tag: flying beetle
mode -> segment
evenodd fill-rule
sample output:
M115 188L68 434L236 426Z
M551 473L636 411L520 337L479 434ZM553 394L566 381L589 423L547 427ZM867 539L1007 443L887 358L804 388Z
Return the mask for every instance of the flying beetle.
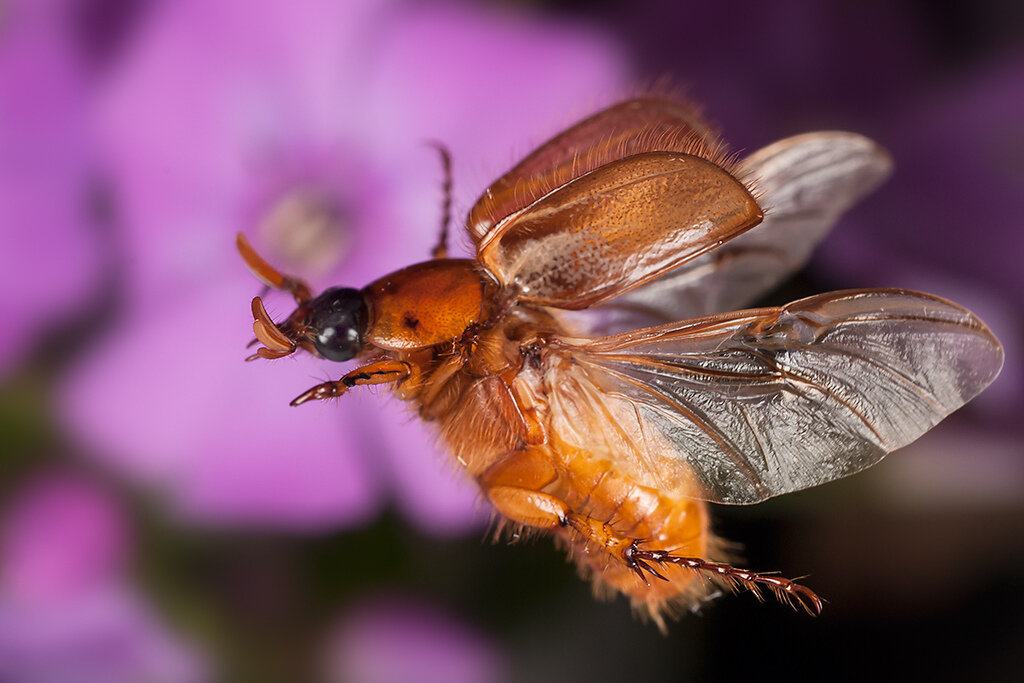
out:
M508 527L554 534L599 593L626 595L638 610L657 622L701 601L714 586L771 594L817 615L823 603L810 588L776 574L754 572L731 565L709 524L709 503L743 505L824 483L863 470L914 440L988 386L1002 368L1001 344L974 314L937 296L899 289L864 289L824 293L781 306L741 310L800 267L840 214L888 177L891 163L886 151L858 134L822 131L783 139L740 159L728 154L711 126L681 99L651 96L631 99L602 110L547 141L489 187L470 210L465 225L476 258L448 258L446 218L433 258L384 276L360 289L334 287L314 296L308 285L271 267L239 234L238 249L250 269L265 285L291 293L298 308L276 324L257 296L252 302L258 358L276 359L301 349L332 361L357 361L357 368L300 394L291 405L338 397L360 385L387 384L435 427L444 444Z

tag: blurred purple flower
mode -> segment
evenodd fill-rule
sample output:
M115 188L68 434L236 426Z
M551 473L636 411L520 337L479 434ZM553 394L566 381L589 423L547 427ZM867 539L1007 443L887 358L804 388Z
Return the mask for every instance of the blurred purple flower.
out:
M573 26L490 12L467 5L433 3L221 0L163 3L135 38L102 105L106 149L125 234L129 288L123 323L67 385L62 407L71 426L101 458L162 491L181 514L209 522L311 528L357 523L372 514L389 495L415 524L435 532L456 532L478 523L474 489L444 470L429 431L394 401L357 391L336 404L289 409L287 401L322 378L340 376L341 367L306 357L247 365L241 362L252 326L247 303L259 289L233 250L233 234L245 230L261 254L284 271L309 278L315 289L330 284L360 286L390 271L425 259L436 239L441 203L439 162L426 140L441 140L451 148L456 164L457 207L462 209L515 158L510 145L537 141L599 98L617 95L625 75L612 43ZM267 307L276 318L292 310L286 298L270 296Z
M9 503L5 512L0 540L2 563L0 567L0 585L7 599L20 599L35 604L59 604L65 597L83 592L115 576L124 563L127 547L127 532L116 504L101 491L80 479L65 474L50 474L24 486Z
M370 601L351 610L329 635L324 654L325 681L351 683L404 683L412 680L421 683L486 683L502 680L502 663L497 649L480 634L449 616L422 605L393 599Z
M9 372L46 330L80 307L94 291L98 273L98 251L88 216L91 151L87 126L89 81L73 50L72 41L50 12L26 3L16 3L0 11L0 180L0 290L6 293L0 300L0 379Z
M123 570L129 543L120 510L107 493L90 482L66 473L49 473L25 484L5 506L0 540L0 680L33 683L73 681L84 683L125 683L143 680L182 683L204 679L197 656L173 636L126 580Z

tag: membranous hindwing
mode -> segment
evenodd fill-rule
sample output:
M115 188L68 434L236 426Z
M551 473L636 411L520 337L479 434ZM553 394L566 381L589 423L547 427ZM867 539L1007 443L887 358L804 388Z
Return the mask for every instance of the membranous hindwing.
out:
M681 461L696 474L706 500L723 503L751 503L830 481L866 468L891 451L908 444L981 391L997 374L1002 364L1002 349L987 328L969 312L937 297L901 290L855 290L815 296L779 308L742 311L639 330L597 340L566 342L560 351L581 367L592 392L628 402L638 414L637 462L659 480L673 461ZM557 394L562 389L554 382L549 389Z

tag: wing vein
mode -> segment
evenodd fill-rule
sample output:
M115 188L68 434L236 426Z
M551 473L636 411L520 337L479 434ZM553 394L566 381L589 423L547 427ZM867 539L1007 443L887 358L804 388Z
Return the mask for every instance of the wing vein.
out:
M651 395L674 410L675 414L656 405L646 404L651 408L666 416L670 421L674 421L680 415L688 419L707 434L747 473L759 492L767 498L767 492L761 478L753 469L747 459L742 456L736 446L704 415L698 415L694 409L678 401L653 387L611 367L603 366L603 370Z
M815 381L789 365L782 366L773 358L768 355L754 349L747 349L743 351L760 358L765 362L776 368L781 375L783 384L797 392L798 394L803 395L793 384L790 380L794 379L802 385L812 388L833 399L844 407L857 418L876 436L877 443L888 448L886 440L863 412L846 399L828 387ZM824 347L808 344L802 344L798 347L811 351L821 352Z

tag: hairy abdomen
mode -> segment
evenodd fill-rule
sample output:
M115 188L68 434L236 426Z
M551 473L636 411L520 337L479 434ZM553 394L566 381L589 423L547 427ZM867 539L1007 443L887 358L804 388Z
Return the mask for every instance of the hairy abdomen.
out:
M715 549L709 529L706 503L678 493L670 494L637 483L618 469L613 462L567 446L551 444L560 477L552 492L564 499L572 509L608 526L615 535L643 541L640 546L666 550L680 556L707 558ZM652 579L649 586L613 554L591 546L595 543L567 529L559 533L583 573L593 578L597 590L607 593L610 588L626 594L635 605L655 617L678 604L687 605L706 592L702 580L695 572L676 566L659 569L668 581Z

